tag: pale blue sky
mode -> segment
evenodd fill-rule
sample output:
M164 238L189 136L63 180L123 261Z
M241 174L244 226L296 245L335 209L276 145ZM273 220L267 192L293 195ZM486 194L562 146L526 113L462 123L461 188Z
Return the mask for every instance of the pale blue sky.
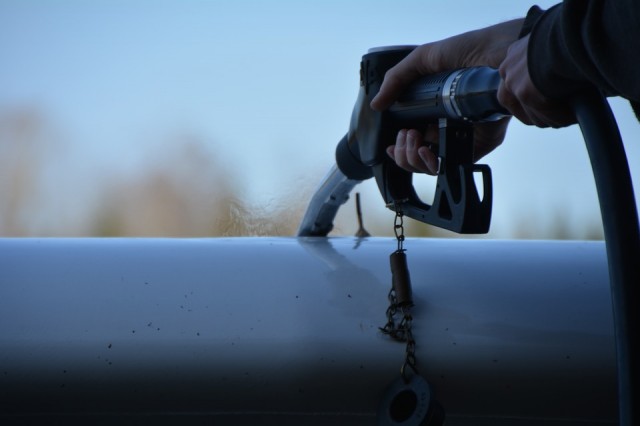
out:
M211 150L235 171L250 199L259 203L282 197L296 197L300 184L315 185L332 164L335 145L346 131L358 87L359 59L372 46L403 44L419 44L524 15L531 2L510 0L384 1L244 1L240 0L218 1L58 1L0 0L0 110L36 106L63 135L66 145L67 174L52 178L52 185L71 185L70 197L91 193L91 182L115 170L129 170L147 165L149 152L161 151L168 134L189 133L208 141ZM579 225L600 220L593 182L578 129L542 130L513 124L503 147L483 160L493 168L495 187L493 235L506 236L524 223L533 228L549 223L560 215ZM639 126L624 101L613 100L636 182L640 169ZM382 202L376 195L373 181L362 187L371 209L377 209ZM555 2L539 0L538 4L545 7Z

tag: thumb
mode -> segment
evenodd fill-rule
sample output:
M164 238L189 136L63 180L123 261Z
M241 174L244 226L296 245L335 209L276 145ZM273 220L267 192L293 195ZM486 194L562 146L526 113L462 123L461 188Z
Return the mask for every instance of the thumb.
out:
M397 64L386 72L384 79L379 91L370 103L371 108L377 111L382 111L391 106L408 86L417 79L426 74L433 71L424 69L424 62L423 58L427 56L431 45L423 45L416 48Z

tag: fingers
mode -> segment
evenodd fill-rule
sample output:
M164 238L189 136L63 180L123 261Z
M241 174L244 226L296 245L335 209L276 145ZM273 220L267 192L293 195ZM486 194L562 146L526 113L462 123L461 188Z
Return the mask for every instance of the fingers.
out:
M408 171L415 173L426 173L432 175L438 174L438 158L423 144L422 135L417 130L401 130L398 134L396 140L396 144L387 148L387 153L396 163L400 167Z
M575 123L575 118L571 109L562 103L558 102L553 102L544 97L536 90L532 90L534 84L525 82L524 84L505 79L500 84L497 95L498 101L506 108L519 120L525 124L545 128L549 127L556 128L564 127L569 125Z
M424 44L416 48L401 61L386 72L383 82L376 97L371 101L370 107L377 111L382 111L388 108L408 86L412 82L422 76L463 67L487 65L497 67L502 61L510 44L517 39L523 20L517 19L478 30L468 32L431 43Z
M426 44L419 46L413 50L402 60L386 72L381 86L379 91L370 104L371 108L377 111L382 111L388 108L412 82L423 76L453 68L445 63L442 52L450 42L450 38L442 41Z
M384 79L379 91L370 104L371 108L377 111L382 111L388 108L407 87L414 81L424 74L419 71L420 56L421 47L415 49L400 62L386 72Z
M437 175L439 171L439 160L437 156L428 146L437 142L440 134L437 125L430 125L425 129L424 138L418 130L401 130L397 135L395 144L387 147L386 152L395 162L398 166L413 173L424 173L432 175ZM477 124L474 128L474 163L492 151L502 143L506 135L510 117L506 117L501 120Z
M572 110L568 105L562 102L548 99L536 88L532 81L528 69L527 56L528 36L513 43L509 48L504 61L500 64L499 71L502 79L497 94L498 101L523 123L540 127L563 127L575 123L576 119Z
M500 83L497 96L498 100L504 107L510 111L512 115L525 124L532 125L542 128L559 128L568 126L576 122L575 116L572 109L567 105L561 102L550 101L537 93L532 93L513 84L506 80Z

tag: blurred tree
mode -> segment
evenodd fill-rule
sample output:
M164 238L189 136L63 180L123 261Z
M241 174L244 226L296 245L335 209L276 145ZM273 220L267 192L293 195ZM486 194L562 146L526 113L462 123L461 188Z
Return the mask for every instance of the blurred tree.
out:
M60 155L62 143L55 130L37 109L30 108L0 111L0 236L161 236L184 237L225 236L291 236L295 234L313 189L292 185L290 191L296 193L281 195L282 199L272 200L268 206L256 206L248 200L235 175L227 169L224 159L216 154L211 144L202 138L187 134L167 138L160 154L150 152L145 158L151 158L133 174L123 175L113 171L97 182L91 182L91 197L70 203L71 198L81 196L77 183L83 180L74 175L68 156ZM550 225L523 218L522 223L511 234L514 238L583 239L603 239L601 224L595 223L578 226L570 222L566 214L558 213ZM363 200L363 212L366 228L373 236L393 236L393 213L380 207L379 195L375 187ZM340 209L332 235L354 235L359 227L353 198ZM459 237L454 234L406 218L405 233L408 237ZM435 183L424 178L425 196L429 200L428 186Z
M242 197L242 190L218 158L214 157L203 142L197 138L187 136L170 141L165 156L159 162L146 168L138 176L116 179L108 184L100 200L91 231L91 235L106 236L164 236L179 237L265 235L293 235L297 223L276 211L263 212L250 206Z
M42 141L43 121L39 113L32 109L26 108L21 110L5 111L0 112L0 236L20 236L29 234L32 229L29 219L36 208L42 167L43 145Z

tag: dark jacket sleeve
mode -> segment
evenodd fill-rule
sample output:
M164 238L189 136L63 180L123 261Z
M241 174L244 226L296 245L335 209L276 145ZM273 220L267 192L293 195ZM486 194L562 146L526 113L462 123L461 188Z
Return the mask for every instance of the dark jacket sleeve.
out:
M607 96L622 96L636 103L640 102L640 0L566 0L561 4L557 5L543 13L538 13L531 31L528 52L529 71L534 85L545 95L550 98L564 98L591 85L598 86Z

